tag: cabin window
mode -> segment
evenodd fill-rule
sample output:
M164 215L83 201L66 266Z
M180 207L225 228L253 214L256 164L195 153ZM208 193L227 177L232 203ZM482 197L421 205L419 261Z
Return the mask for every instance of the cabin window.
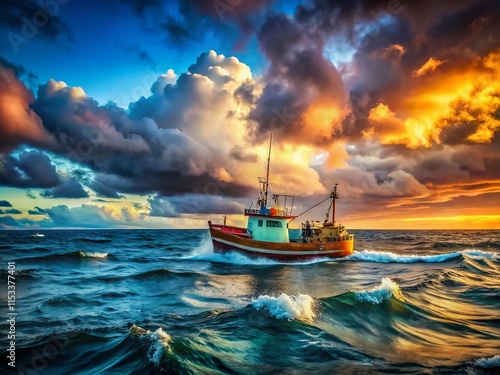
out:
M266 227L272 227L281 228L282 226L281 222L279 221L271 220L267 220L266 223Z
M258 220L258 227L262 227L263 225L263 220Z

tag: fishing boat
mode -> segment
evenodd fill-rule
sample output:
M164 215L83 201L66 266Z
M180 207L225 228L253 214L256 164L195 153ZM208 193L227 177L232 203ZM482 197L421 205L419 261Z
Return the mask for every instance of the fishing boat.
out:
M262 257L290 261L297 261L314 258L325 257L333 258L347 256L353 254L354 236L348 233L345 227L335 221L335 202L339 198L338 187L337 183L327 198L298 215L293 216L293 207L295 200L295 196L282 194L270 194L269 171L271 156L272 135L271 135L266 177L259 177L260 193L255 209L251 203L250 208L244 210L244 214L247 218L247 227L240 227L227 225L225 215L223 224L215 224L208 220L208 224L215 253L239 252L251 257ZM313 208L327 201L331 201L326 213L324 222L316 221L301 223L300 234L294 238L290 238L289 224ZM329 216L330 208L332 213L331 220Z

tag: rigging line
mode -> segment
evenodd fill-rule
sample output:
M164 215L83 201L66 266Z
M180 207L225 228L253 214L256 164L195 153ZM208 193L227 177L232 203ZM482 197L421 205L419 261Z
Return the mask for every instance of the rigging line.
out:
M329 196L323 200L315 205L311 207L305 211L298 215L287 223L291 223L296 218L301 216L307 212L321 204L327 200L330 199L330 196Z

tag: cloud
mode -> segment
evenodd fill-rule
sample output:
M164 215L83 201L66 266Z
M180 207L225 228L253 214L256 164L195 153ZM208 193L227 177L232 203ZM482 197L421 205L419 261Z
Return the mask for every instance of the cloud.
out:
M68 179L57 186L51 189L47 190L42 193L42 196L46 198L87 198L90 196L87 192L83 187L80 182L75 179Z
M256 100L255 108L248 118L254 122L254 136L260 140L261 134L270 131L278 131L282 139L303 143L322 144L331 142L335 134L339 132L341 123L348 111L347 102L348 95L338 71L331 61L326 58L323 52L324 42L308 34L304 28L294 20L284 14L276 14L268 17L257 33L260 46L271 63L265 78L266 82L261 96Z
M24 228L28 229L31 228L35 228L46 227L48 221L36 221L29 219L24 218L16 219L9 215L10 216L4 216L0 217L0 228L5 229L17 229Z
M28 210L28 214L33 215L46 215L46 214L45 210L35 205L34 210Z
M21 211L17 209L11 208L13 209L1 210L0 208L0 214L4 215L7 214L13 214L17 215L18 214L22 214L22 211Z
M274 0L242 1L234 1L218 0L209 2L197 0L164 2L156 0L152 0L144 2L132 0L121 0L125 3L130 5L135 13L142 21L145 29L156 34L160 31L164 32L169 43L179 46L184 46L190 42L204 40L204 35L213 34L226 38L235 36L241 38L236 43L235 47L240 48L257 26L262 14L273 4ZM242 32L243 36L238 36L238 31Z
M36 199L37 198L35 194L28 190L28 191L25 192L25 194L28 198L32 199Z
M437 60L432 57L430 57L428 61L418 69L413 71L412 76L415 77L420 77L428 73L433 71L442 64L446 62Z
M12 207L12 205L9 201L5 200L0 200L0 207Z
M58 2L54 2L51 6L49 1L45 7L45 2L37 2L33 0L18 1L14 0L5 0L3 3L3 10L0 14L0 24L5 26L12 30L7 36L10 40L16 41L16 38L27 38L27 35L41 35L46 38L53 40L60 35L64 35L67 39L71 40L72 36L69 28L58 15L61 6ZM42 27L35 27L39 24L45 25Z
M221 196L217 196L194 194L164 198L156 196L147 200L151 207L150 216L173 217L181 217L185 215L218 214L242 214L244 210L244 206L240 203L235 201L231 201Z
M140 47L140 46L136 44L126 48L126 52L132 54L137 57L138 60L145 64L146 64L151 67L156 67L157 65L149 53Z
M35 100L32 94L17 77L17 72L12 65L6 65L5 60L0 60L0 152L10 151L17 145L24 142L43 147L47 147L53 143L53 138L44 128L41 120L33 111L29 105Z
M25 188L51 188L60 184L62 180L47 154L37 151L23 151L15 156L11 154L0 154L0 185L7 186Z
M15 219L11 216L0 217L0 228L8 229L11 228L22 228L26 229L41 228L101 228L144 227L150 224L147 218L142 215L133 208L129 207L125 207L118 209L106 206L100 206L89 204L81 204L83 205L71 208L65 205L58 205L50 208L42 209L37 208L36 211L41 213L44 212L47 217L41 220L35 220L23 218Z
M19 68L3 61L0 95L11 104L0 107L0 185L44 189L44 196L76 197L89 195L117 199L126 194L150 195L151 216L198 220L212 213L241 212L240 199L256 195L256 177L264 175L269 132L274 134L271 174L273 192L305 195L302 206L323 195L337 180L352 209L352 218L358 221L369 206L370 215L383 217L390 208L395 216L457 205L461 196L472 202L475 197L498 194L497 181L500 175L500 85L500 52L498 6L492 1L476 2L469 0L412 3L356 0L351 2L312 0L296 7L292 16L275 11L265 13L272 2L244 2L223 13L227 23L220 25L220 15L213 3L192 1L175 3L173 8L155 0L142 3L128 1L133 11L145 20L162 22L169 36L184 43L216 30L256 30L257 44L267 62L261 76L256 77L243 61L211 51L202 53L186 72L169 70L158 77L149 94L123 109L111 103L101 106L82 89L52 79L40 86L35 96L21 80ZM127 218L145 219L135 211L144 209L136 205L121 213L96 206L75 211L71 208L54 210L54 216L88 214L88 225L112 225L127 222ZM54 154L83 170L78 176L59 167L57 171L50 159ZM152 52L133 47L131 52L146 61ZM110 218L98 223L97 215Z

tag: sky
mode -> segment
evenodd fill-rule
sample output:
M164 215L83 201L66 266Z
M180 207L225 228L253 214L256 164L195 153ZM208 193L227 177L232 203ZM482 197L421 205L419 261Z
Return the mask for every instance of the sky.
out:
M296 195L294 213L299 214L325 198L338 182L337 220L350 229L500 229L500 22L499 1L323 0L284 1L262 0L189 0L185 1L139 0L4 0L0 17L0 229L123 228L207 228L207 219L218 223L226 213L230 224L245 225L243 210L258 199L258 176L265 176L269 137L272 132L271 192ZM327 206L320 206L295 221L323 220Z

